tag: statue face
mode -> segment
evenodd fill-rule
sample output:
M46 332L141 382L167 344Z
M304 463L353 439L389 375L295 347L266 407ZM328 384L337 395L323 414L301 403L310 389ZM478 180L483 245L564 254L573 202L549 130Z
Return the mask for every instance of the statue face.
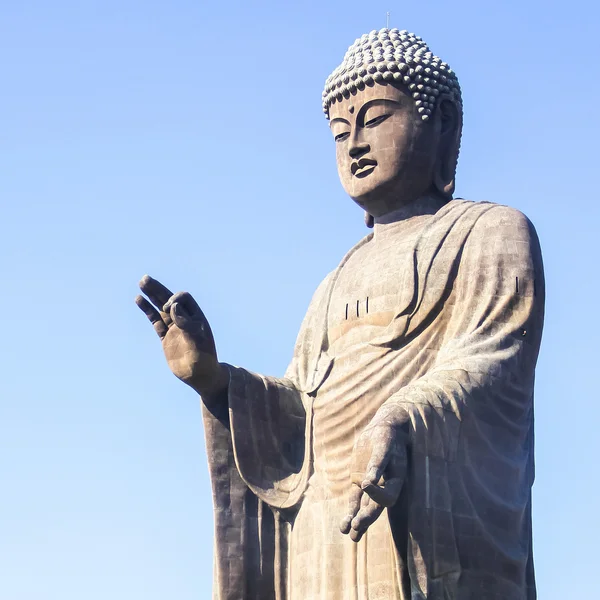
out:
M376 218L411 202L433 190L433 174L439 139L439 120L435 119L426 122L422 120L412 96L402 86L384 85L376 83L329 107L330 127L336 143L337 166L340 179L345 190L360 206Z

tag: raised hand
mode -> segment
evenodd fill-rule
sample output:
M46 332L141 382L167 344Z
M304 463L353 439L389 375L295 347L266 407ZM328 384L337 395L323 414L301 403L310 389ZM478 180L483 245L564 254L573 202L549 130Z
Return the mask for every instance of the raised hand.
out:
M209 324L201 309L189 293L181 292L174 294L158 281L146 275L142 279L139 284L141 290L148 299L140 295L136 297L136 304L147 316L161 340L163 349L168 365L175 376L190 386L205 398L214 397L227 387L229 378L227 369L218 362L214 338Z
M340 527L341 532L349 535L353 541L358 542L372 523L379 517L385 508L394 505L398 499L406 477L407 467L406 437L396 421L387 415L378 414L358 438L353 449L351 472L351 484L348 513L342 520Z

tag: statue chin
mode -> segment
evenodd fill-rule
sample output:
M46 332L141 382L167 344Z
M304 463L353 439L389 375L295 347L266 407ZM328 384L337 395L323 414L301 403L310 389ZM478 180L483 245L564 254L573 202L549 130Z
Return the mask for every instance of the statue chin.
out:
M407 179L398 173L396 176L387 179L375 178L371 181L365 179L345 188L352 200L373 217L379 217L405 206L426 195L431 186L425 185L407 185Z

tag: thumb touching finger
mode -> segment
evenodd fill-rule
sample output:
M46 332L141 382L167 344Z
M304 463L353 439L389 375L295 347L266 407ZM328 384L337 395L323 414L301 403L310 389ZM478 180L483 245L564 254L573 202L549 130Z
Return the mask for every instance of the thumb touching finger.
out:
M372 454L366 469L365 480L373 484L377 484L379 481L390 459L390 452L388 447L384 444L380 443L374 447Z
M190 325L190 321L186 314L184 310L178 302L176 302L171 305L170 310L170 314L171 318L175 325L181 329L187 329Z
M387 507L393 506L398 501L403 484L403 478L392 478L385 482L384 486L375 485L369 482L363 482L362 488L365 493L380 506Z

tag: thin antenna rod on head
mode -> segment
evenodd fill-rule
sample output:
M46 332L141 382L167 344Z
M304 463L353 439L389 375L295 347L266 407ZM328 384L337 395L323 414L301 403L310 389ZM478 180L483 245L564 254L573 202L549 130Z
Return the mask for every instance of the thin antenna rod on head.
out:
M386 28L390 29L389 28L389 23L390 13L389 10L386 14Z

